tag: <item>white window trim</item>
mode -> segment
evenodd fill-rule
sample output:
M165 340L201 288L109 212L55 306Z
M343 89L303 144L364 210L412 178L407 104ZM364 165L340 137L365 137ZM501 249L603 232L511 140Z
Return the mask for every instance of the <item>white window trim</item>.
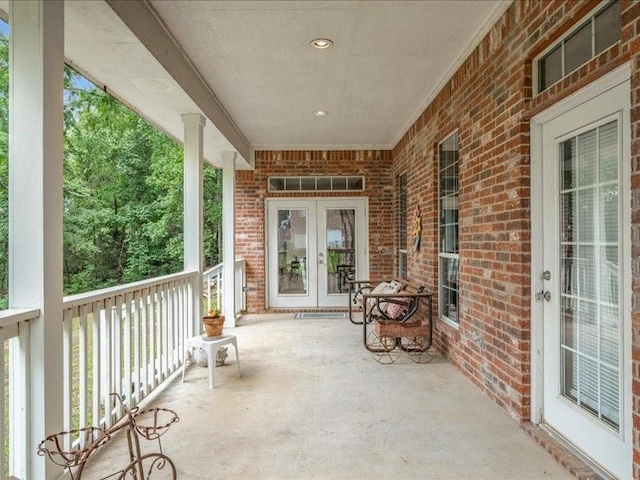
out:
M440 251L441 247L440 226L440 203L441 199L440 190L440 146L455 134L458 135L458 142L459 140L459 134L457 130L455 130L444 136L442 141L438 143L437 177L438 189L438 208L437 212L438 218L438 263L437 283L438 287L438 304L440 312L439 319L451 327L456 330L460 328L460 294L459 281L458 284L458 320L457 322L442 313L442 307L441 303L442 295L442 289L440 272L441 268L441 258L450 258L458 260L458 274L460 267L459 253L444 253Z

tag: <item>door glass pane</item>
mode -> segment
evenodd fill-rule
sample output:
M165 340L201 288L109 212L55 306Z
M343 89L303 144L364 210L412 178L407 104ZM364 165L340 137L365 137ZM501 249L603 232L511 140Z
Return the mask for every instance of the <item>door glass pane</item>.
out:
M327 294L346 293L349 287L346 281L350 279L355 279L355 251L356 229L355 221L356 213L354 209L326 209L326 276Z
M578 324L573 320L577 320L576 311L577 300L566 296L562 298L561 312L563 327L561 334L563 336L561 340L562 344L573 349L577 348Z
M617 175L618 171L617 166L618 153L617 132L617 122L613 121L599 128L600 181L603 182L617 180Z
M308 237L307 210L303 209L295 210L277 210L278 232L278 265L279 269L278 280L278 293L283 294L307 294L307 280L306 263L308 243Z
M561 364L560 375L563 395L578 406L616 429L620 423L620 349L621 341L620 314L618 295L620 281L618 233L619 229L618 164L618 122L612 122L561 143L559 149L560 163L560 243L561 299L560 304Z
M597 130L593 130L578 136L578 143L577 157L578 163L578 186L591 186L596 182L596 178L598 165L597 158L598 153L597 144Z

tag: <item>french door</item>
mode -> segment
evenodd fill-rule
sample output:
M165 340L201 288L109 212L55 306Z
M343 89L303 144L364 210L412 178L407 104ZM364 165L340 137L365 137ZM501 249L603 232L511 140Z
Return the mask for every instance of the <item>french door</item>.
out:
M543 238L541 290L535 293L542 314L543 356L543 390L542 409L543 421L601 466L619 478L631 478L632 450L630 419L630 361L630 258L628 165L630 156L629 121L629 81L608 89L541 125L542 156L541 203Z
M368 273L366 207L366 200L359 198L313 199L288 199L268 200L267 214L268 230L268 289L269 307L284 308L347 307L348 280L357 276L365 278Z

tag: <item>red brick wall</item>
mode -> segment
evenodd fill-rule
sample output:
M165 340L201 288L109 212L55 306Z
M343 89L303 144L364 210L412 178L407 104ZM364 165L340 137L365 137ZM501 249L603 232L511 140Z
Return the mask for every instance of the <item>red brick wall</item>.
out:
M421 251L408 253L409 278L437 293L437 208L437 144L457 130L460 143L460 326L458 330L441 321L436 321L436 347L470 379L515 419L528 420L531 414L530 343L531 331L529 118L625 62L631 61L632 189L632 268L633 276L632 323L634 458L634 478L640 478L640 59L640 2L622 0L622 40L540 95L533 96L531 60L579 21L599 1L524 0L514 2L390 153L386 152L257 152L255 172L238 172L238 254L246 257L249 265L249 309L258 312L264 307L264 203L267 175L319 175L364 174L367 178L367 194L370 200L371 275L386 275L394 271L395 235L395 215L390 211L397 208L397 175L408 171L408 212L418 204L422 210L423 231ZM411 219L410 214L407 229L410 235Z
M247 308L249 312L261 312L265 310L265 243L266 227L264 221L266 198L299 197L303 196L314 197L349 196L368 197L369 218L370 274L372 278L391 275L394 265L394 230L388 227L394 224L393 194L394 188L391 166L391 151L258 151L255 160L255 169L251 171L237 171L236 179L236 255L247 259L247 283L248 291ZM365 192L268 193L267 188L267 177L272 176L311 176L316 175L336 176L351 175L365 176Z
M529 121L532 116L631 58L633 53L633 162L634 314L634 346L640 342L640 148L637 142L640 131L640 77L638 53L640 41L640 3L623 2L623 40L536 98L532 96L531 60L576 23L599 2L516 1L495 25L393 150L394 176L405 171L409 173L409 210L419 203L423 214L423 246L419 253L409 253L409 278L427 284L432 292L437 292L437 145L454 131L458 131L460 147L459 183L460 325L458 330L440 320L436 322L436 346L466 375L514 418L525 421L530 418L531 383L530 378L531 297L530 286L530 214ZM640 349L634 347L634 392L640 393ZM634 419L636 430L640 430L640 397L634 397ZM636 464L640 464L639 442L636 434Z

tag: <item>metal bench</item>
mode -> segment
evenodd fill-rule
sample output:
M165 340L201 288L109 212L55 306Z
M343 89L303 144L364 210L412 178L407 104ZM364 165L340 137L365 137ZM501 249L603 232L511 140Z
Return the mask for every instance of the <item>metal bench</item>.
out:
M356 297L356 302L361 304L363 311L363 320L359 322L353 320L352 315L353 311L350 307L350 321L363 325L363 343L365 347L379 363L394 363L399 357L401 352L406 352L415 363L428 363L434 356L429 350L432 344L432 324L433 320L432 307L433 300L431 294L425 292L425 286L404 282L399 290L393 293L375 292L375 288L371 289L371 284L361 292L361 302ZM426 304L426 311L420 308L421 304Z

